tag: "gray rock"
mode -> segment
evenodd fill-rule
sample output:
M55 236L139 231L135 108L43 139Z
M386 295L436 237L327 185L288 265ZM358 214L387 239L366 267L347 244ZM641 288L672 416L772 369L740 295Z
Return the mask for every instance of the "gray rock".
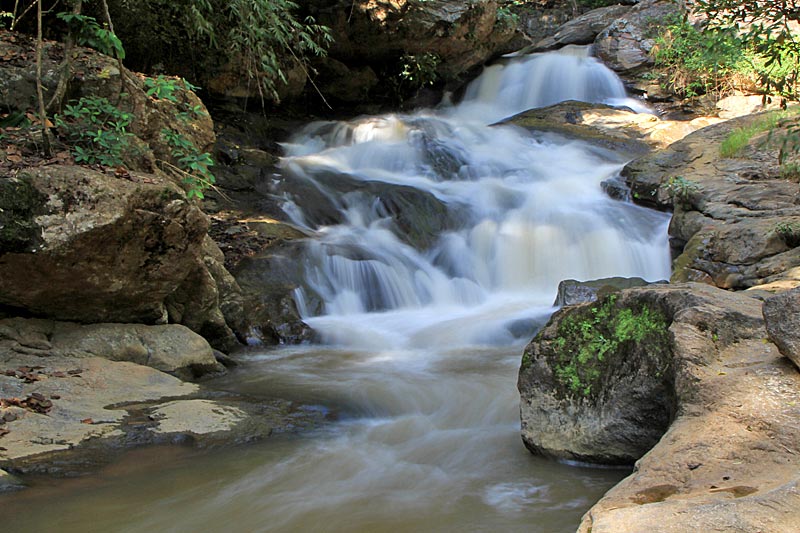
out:
M680 13L680 7L677 3L666 0L644 0L631 9L624 17L619 18L613 22L596 37L594 44L594 49L597 56L608 66L617 72L625 72L653 64L653 60L650 53L654 45L653 21L662 20L666 17Z
M763 313L769 338L778 348L782 354L792 360L800 368L800 287L776 295L769 298L763 303Z
M10 474L4 470L0 469L0 494L11 491L18 490L25 487L24 486L21 481L14 476Z
M549 50L570 44L581 45L591 44L600 33L615 21L625 15L632 8L622 5L613 5L595 9L581 15L559 26L555 34L540 41L534 45L534 50Z
M650 283L641 278L631 278L613 277L601 279L581 282L576 280L564 280L559 283L557 296L553 305L559 307L582 304L583 303L593 302L612 293L628 288L648 285Z
M790 422L800 416L800 374L766 338L760 301L746 293L734 293L699 284L655 285L625 290L599 302L566 308L557 314L526 350L519 379L523 438L531 450L567 459L627 462L638 457L633 473L611 490L583 517L579 532L660 531L675 533L692 530L791 531L800 525L797 511L800 464L800 427ZM647 336L639 342L617 344L598 364L595 352L587 358L577 375L593 385L587 395L568 386L555 353L580 346L574 340L564 345L558 338L569 324L592 323L603 307L638 312L645 308L662 313L669 328L661 335ZM606 338L619 331L619 322L605 314L601 322L613 325ZM599 377L585 373L586 365L599 369Z
M114 361L127 361L146 366L187 379L194 379L210 373L218 373L225 370L216 360L208 343L204 338L181 325L169 325L149 326L137 324L97 324L85 325L37 319L16 318L0 320L0 344L4 341L13 343L17 352L21 349L30 353L38 353L44 356L98 357Z

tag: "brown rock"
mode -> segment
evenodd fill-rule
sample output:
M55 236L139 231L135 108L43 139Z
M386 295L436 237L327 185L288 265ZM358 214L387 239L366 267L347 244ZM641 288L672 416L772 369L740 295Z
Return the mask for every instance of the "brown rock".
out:
M199 256L208 225L205 215L166 179L156 183L136 183L83 167L54 165L22 171L16 178L0 178L0 203L11 206L10 212L0 213L0 245L0 304L22 309L41 316L88 322L138 322L153 323L167 319L163 301L183 282ZM25 195L15 196L22 187L27 191Z

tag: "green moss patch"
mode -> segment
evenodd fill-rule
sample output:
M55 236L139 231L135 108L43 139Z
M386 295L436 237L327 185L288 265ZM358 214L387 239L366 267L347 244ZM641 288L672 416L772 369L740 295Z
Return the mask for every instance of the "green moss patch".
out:
M29 251L37 246L41 242L40 228L33 218L43 211L46 198L28 182L14 178L0 178L0 254L5 252L16 253Z
M666 343L668 322L663 313L645 306L637 309L617 305L617 295L612 294L591 306L576 311L563 318L557 328L557 335L551 342L553 370L557 381L570 392L577 395L588 396L597 390L611 362L640 344L662 346Z

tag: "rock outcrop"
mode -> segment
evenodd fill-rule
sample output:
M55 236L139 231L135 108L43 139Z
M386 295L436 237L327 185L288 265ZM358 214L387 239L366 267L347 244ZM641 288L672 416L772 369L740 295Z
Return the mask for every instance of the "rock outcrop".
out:
M150 80L150 84L169 84L169 97L159 97L160 92L148 94L144 78L123 68L113 59L86 48L73 49L73 74L67 81L69 102L82 97L103 98L132 117L122 156L126 167L102 170L74 165L66 149L53 164L41 165L35 156L29 167L24 160L11 165L5 149L0 151L4 163L0 177L0 305L10 313L84 322L181 323L206 336L217 348L228 351L240 345L233 331L245 331L238 286L223 266L220 250L207 238L208 220L197 205L187 199L180 185L182 179L160 170L177 163L175 150L163 133L166 129L201 152L209 150L215 139L211 118L197 96L176 79ZM0 107L23 116L35 103L36 74L30 57L33 41L28 36L2 31L0 37ZM43 81L46 99L54 92L61 72L59 60L65 51L60 43L45 42Z
M167 179L151 175L131 173L129 179L82 167L53 165L20 171L16 177L0 177L0 190L2 239L0 249L0 304L40 316L85 322L121 322L164 323L168 319L164 301L186 278L200 254L208 225L205 215Z
M566 308L557 314L527 349L519 381L524 438L530 449L564 458L624 463L640 457L632 474L608 493L584 516L580 532L685 531L689 530L788 531L800 527L798 479L800 429L794 422L800 414L800 372L767 340L759 301L746 293L733 293L698 284L679 284L628 289L594 304ZM603 340L613 345L600 362L597 352L581 363L581 343L591 339L591 335L559 342L570 323L588 323L587 333L597 327L594 318L605 309L616 310L610 321L603 321L610 329ZM634 318L649 308L651 321L660 312L669 328L642 337L642 342L621 342L627 330L618 316L627 308ZM572 363L579 366L575 375L590 388L572 386L571 373L563 371ZM593 382L591 368L602 373Z
M653 39L655 35L653 30L655 21L660 21L679 14L681 9L678 3L665 0L644 0L635 6L622 17L615 20L598 35L594 42L594 49L596 54L604 63L617 72L627 72L654 64L650 53L655 43Z
M622 17L630 11L630 6L620 5L613 5L594 9L575 18L558 27L555 34L539 41L533 46L531 51L543 51L555 49L568 45L585 45L593 43L599 34L617 20Z
M764 304L763 311L767 332L771 341L776 345L782 354L790 359L800 368L800 287L792 290L780 293L767 299Z
M8 319L0 321L0 466L0 491L20 487L23 482L7 474L46 473L52 475L72 475L92 470L112 460L126 448L148 444L179 442L203 446L222 446L264 438L276 431L289 431L321 422L320 415L281 401L266 401L229 394L210 393L197 384L184 382L178 377L189 378L221 370L207 342L181 325L152 326L111 324L82 325L34 319Z
M762 288L772 290L791 288L800 284L800 247L796 237L800 230L800 184L782 177L778 164L777 146L763 145L768 133L758 135L734 157L723 158L720 154L720 145L734 129L749 126L762 118L758 115L732 120L700 130L673 144L667 149L634 161L623 170L623 176L631 188L634 201L647 206L663 209L675 208L669 231L676 258L674 262L673 282L700 281L728 289Z

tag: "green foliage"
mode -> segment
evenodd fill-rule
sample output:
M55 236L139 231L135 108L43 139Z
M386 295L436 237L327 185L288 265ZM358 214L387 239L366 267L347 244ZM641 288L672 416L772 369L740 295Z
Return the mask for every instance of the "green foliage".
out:
M702 31L690 23L684 17L674 16L666 20L666 26L660 26L652 52L656 67L665 70L667 77L666 86L678 95L685 97L692 97L708 93L722 94L734 88L737 76L747 78L753 75L754 69L752 59L743 48L743 43L734 30L727 28L712 28Z
M775 232L790 248L794 248L800 245L800 222L781 222L775 226Z
M55 116L55 125L64 139L71 147L76 163L95 164L106 166L119 166L123 164L123 154L129 147L129 140L132 135L126 131L132 120L131 114L122 111L102 97L83 97L66 105L62 113Z
M665 186L666 191L669 193L674 203L689 204L693 196L701 191L702 187L698 184L681 176L675 176L670 178Z
M441 60L439 56L430 52L416 55L410 54L404 54L401 58L401 65L402 69L399 76L403 84L413 89L418 89L427 85L431 85L438 79L437 68Z
M696 9L709 17L712 27L727 29L737 29L744 26L748 28L742 39L746 45L763 59L759 72L760 83L764 93L775 92L788 97L796 98L798 94L798 86L800 76L800 36L792 26L800 21L800 5L794 0L771 1L755 0L697 0Z
M496 12L496 24L502 27L515 27L519 22L519 16L510 9L512 8L508 5L498 5Z
M588 397L601 378L610 358L637 344L645 342L656 344L665 342L668 324L663 314L645 306L637 310L617 306L616 295L610 295L600 302L596 303L583 312L574 312L562 320L559 324L556 336L552 343L555 359L555 375L558 381L572 393Z
M161 130L161 135L171 148L171 153L177 162L178 168L182 171L183 181L187 188L187 198L204 198L204 192L216 182L215 177L209 169L214 165L213 159L209 153L205 152L201 153L193 143L183 135L167 127Z
M720 155L723 157L733 157L740 153L743 148L747 146L752 138L761 133L773 130L780 125L787 119L797 114L800 109L795 108L787 110L770 112L752 123L746 126L734 129L723 141L720 146Z
M87 46L107 55L119 58L120 60L125 58L125 51L119 38L110 30L99 25L97 21L94 17L66 12L57 13L57 17L65 22L72 33L75 37L78 44Z
M278 102L277 82L288 83L284 68L291 63L299 64L305 68L305 56L310 55L323 56L332 39L329 29L316 23L311 16L300 22L293 14L299 9L298 4L290 0L233 0L224 2L217 0L192 0L190 13L197 36L206 39L214 47L240 60L247 75L259 84L259 90Z

